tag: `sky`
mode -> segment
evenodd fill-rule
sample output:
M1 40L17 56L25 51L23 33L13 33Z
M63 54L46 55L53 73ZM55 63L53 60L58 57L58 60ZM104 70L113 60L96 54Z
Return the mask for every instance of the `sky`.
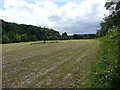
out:
M2 19L9 22L14 22L19 24L23 24L40 26L50 28L52 28L60 32L61 33L66 32L69 34L81 34L96 33L96 32L100 27L100 22L102 22L105 14L109 15L108 14L108 11L106 11L104 6L105 4L105 0L0 0L0 19Z

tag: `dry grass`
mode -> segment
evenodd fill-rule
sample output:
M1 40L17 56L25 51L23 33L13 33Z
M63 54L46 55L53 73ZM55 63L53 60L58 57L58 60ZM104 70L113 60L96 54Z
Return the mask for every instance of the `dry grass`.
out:
M30 45L31 42L24 43L6 44L2 45L3 51L2 50L3 57L2 55L3 61L2 59L3 69L3 87L8 88L22 88L26 87L33 88L48 88L52 87L53 88L58 87L62 88L63 87L70 87L77 83L82 81L83 78L89 67L91 61L95 58L97 50L99 46L100 42L96 40L66 40L64 41L59 41L59 43L38 44L34 45Z

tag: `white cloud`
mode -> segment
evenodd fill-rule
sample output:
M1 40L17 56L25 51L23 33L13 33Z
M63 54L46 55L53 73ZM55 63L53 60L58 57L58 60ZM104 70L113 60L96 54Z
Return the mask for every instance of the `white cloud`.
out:
M61 32L67 31L69 34L74 33L95 33L96 31L99 27L99 22L101 22L104 14L106 13L104 6L105 2L105 0L84 0L76 2L66 2L66 4L62 6L58 7L59 6L55 3L48 0L45 1L41 1L35 0L34 3L29 3L25 0L5 0L3 5L4 9L1 9L0 12L0 18L6 21L13 22L28 24L36 25L39 26L43 26L56 29L57 30Z

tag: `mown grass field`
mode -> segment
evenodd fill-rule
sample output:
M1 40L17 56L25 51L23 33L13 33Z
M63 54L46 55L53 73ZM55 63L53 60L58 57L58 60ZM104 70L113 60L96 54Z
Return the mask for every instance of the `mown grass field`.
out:
M21 43L7 44L3 44L2 47L2 72L3 72L2 76L3 82L2 80L3 86L3 87L8 88L53 88L57 87L62 88L62 87L66 88L72 87L76 84L78 83L82 85L85 78L85 74L88 72L91 62L95 59L98 48L99 48L100 42L96 40L65 40L63 41L59 41L59 43L54 43L38 44L30 45L31 42Z

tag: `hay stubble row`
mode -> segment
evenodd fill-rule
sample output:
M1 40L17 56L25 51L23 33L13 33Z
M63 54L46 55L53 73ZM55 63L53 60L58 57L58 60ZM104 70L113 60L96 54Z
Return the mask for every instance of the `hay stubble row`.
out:
M85 73L89 70L90 62L95 58L100 42L96 40L69 40L67 41L59 41L59 43L40 44L34 45L30 45L30 42L25 43L7 44L2 45L3 49L3 61L2 59L3 67L3 87L10 88L10 87L15 88L21 88L25 87L34 88L45 88L66 87L70 87L74 85L76 83L81 82L82 78L83 78Z

